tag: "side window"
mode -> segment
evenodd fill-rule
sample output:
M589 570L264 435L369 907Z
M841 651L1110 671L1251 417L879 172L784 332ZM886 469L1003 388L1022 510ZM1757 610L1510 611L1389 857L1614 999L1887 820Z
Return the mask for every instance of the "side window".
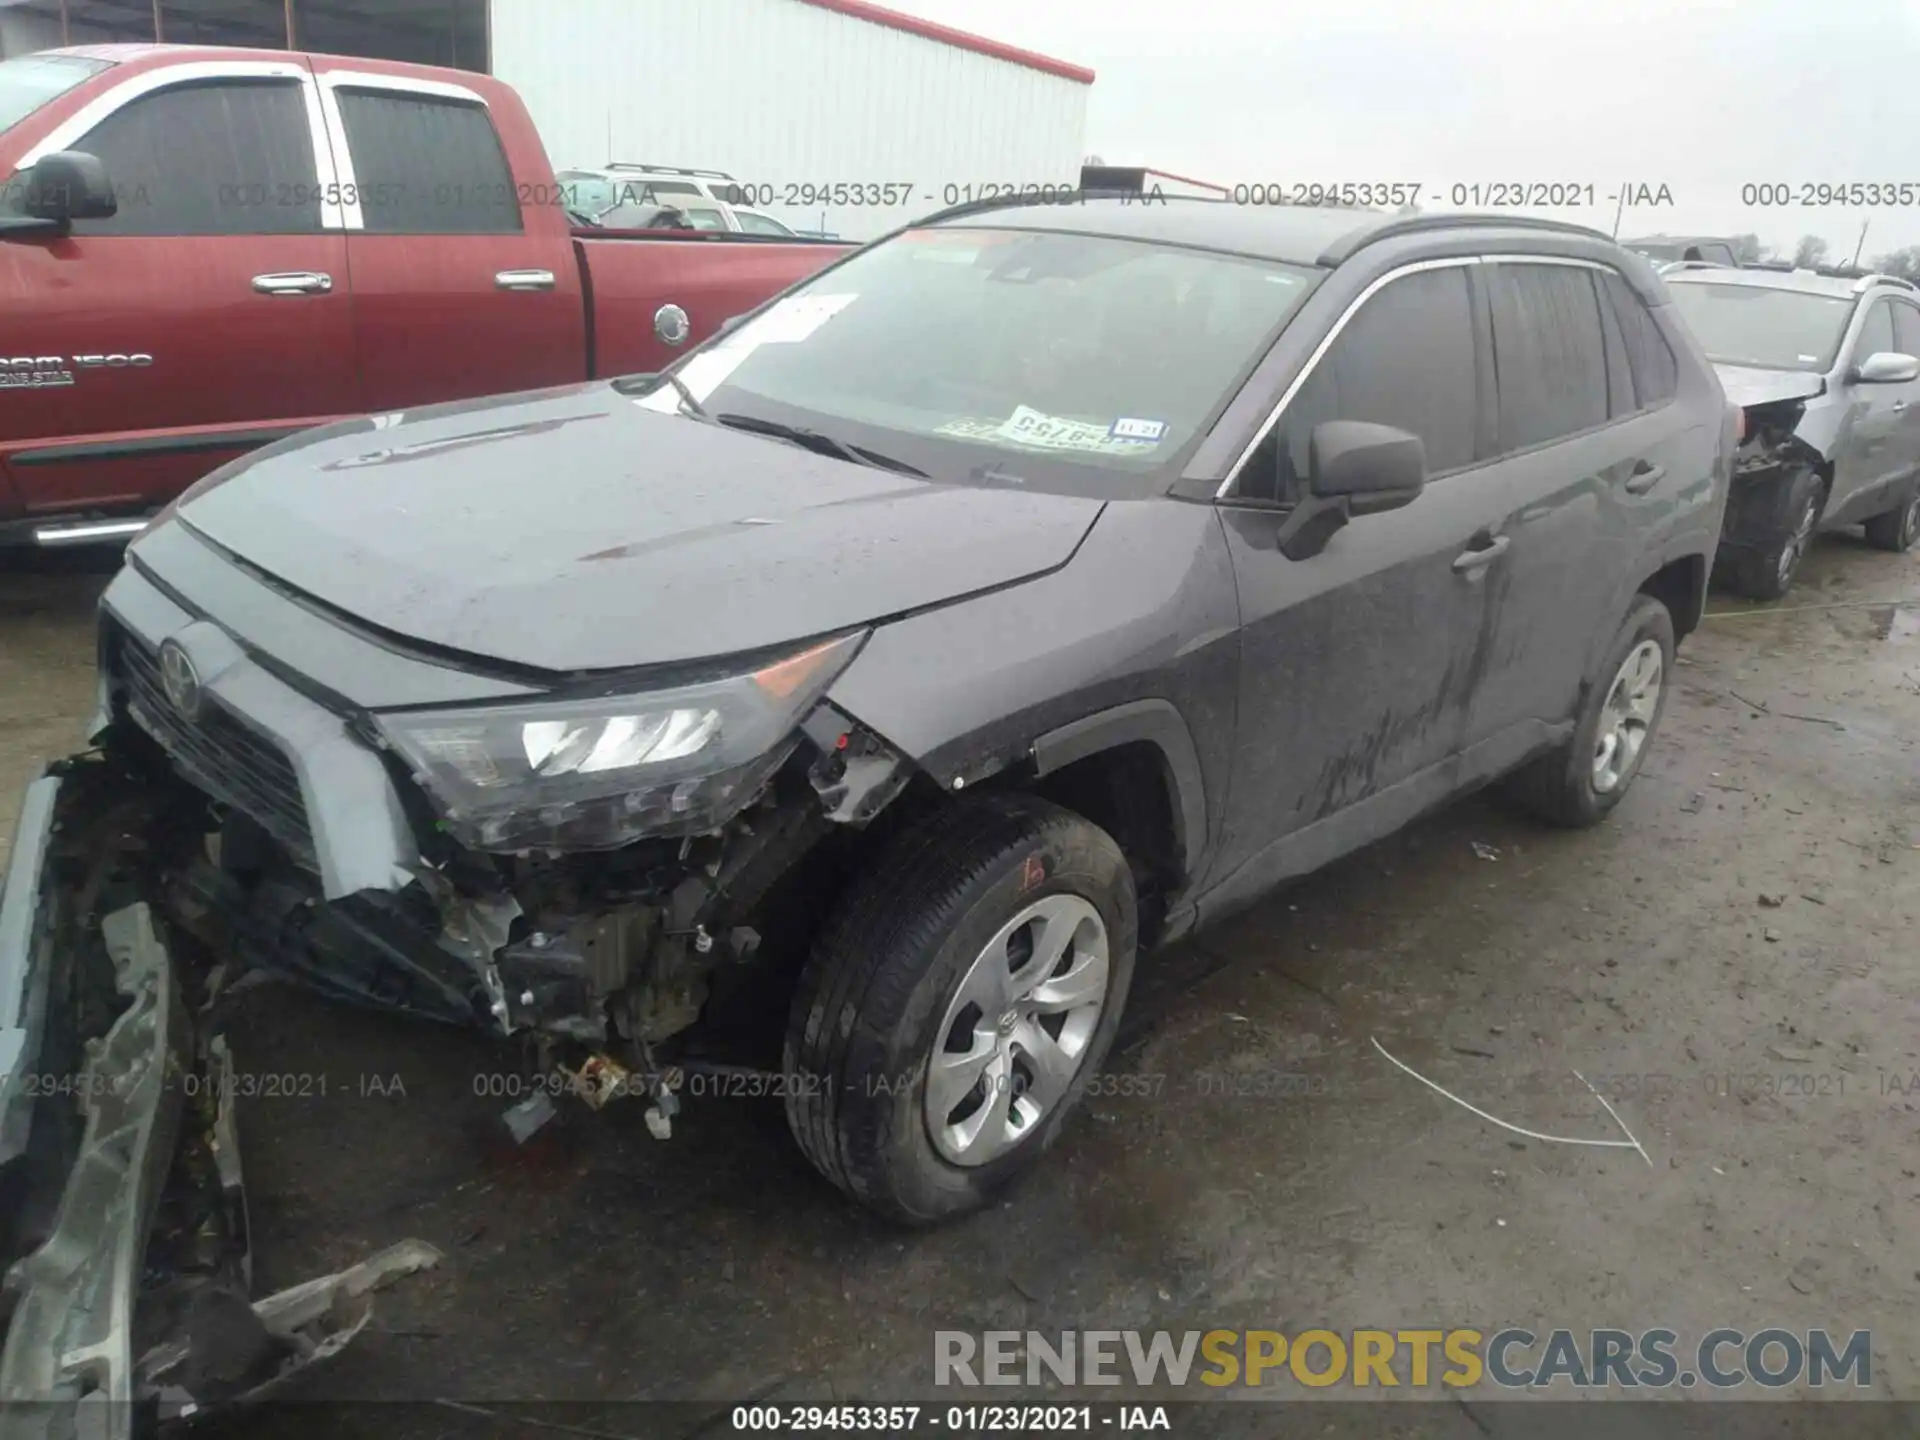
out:
M1618 316L1605 296L1601 278L1596 274L1590 277L1595 285L1604 342L1609 416L1617 419L1635 413L1638 407L1634 389L1632 370Z
M1386 285L1353 314L1246 467L1241 492L1251 497L1293 502L1305 493L1311 432L1316 425L1336 418L1394 425L1423 439L1429 475L1439 475L1473 463L1478 400L1471 302L1465 268L1455 266L1407 275Z
M521 232L523 223L513 176L487 110L480 104L435 96L341 86L336 95L351 155L365 231L374 234L492 234Z
M1621 328L1631 370L1637 409L1647 409L1671 401L1677 389L1677 360L1651 311L1621 276L1611 270L1601 273L1601 288L1611 303L1611 309Z
M1896 350L1892 303L1885 298L1875 302L1868 312L1853 350L1853 363L1859 364L1875 353Z
M313 145L301 84L292 80L219 80L167 88L133 100L106 119L70 148L95 155L104 163L119 207L115 216L74 222L74 234L191 236L312 233L320 231L320 194Z
M1605 423L1609 411L1604 342L1592 272L1584 267L1501 262L1486 267L1491 312L1495 371L1498 385L1499 450L1504 453L1555 440Z
M1895 334L1895 348L1898 352L1920 358L1920 307L1901 302L1892 302Z

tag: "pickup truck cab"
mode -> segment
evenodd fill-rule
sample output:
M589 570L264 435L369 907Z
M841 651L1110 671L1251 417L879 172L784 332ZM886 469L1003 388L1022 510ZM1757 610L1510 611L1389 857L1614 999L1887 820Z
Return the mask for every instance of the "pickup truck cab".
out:
M482 74L361 58L210 47L131 45L68 48L0 62L0 436L0 540L54 545L134 534L149 513L226 460L319 422L660 368L685 347L836 258L847 246L713 234L600 235L578 226L526 108L510 86Z

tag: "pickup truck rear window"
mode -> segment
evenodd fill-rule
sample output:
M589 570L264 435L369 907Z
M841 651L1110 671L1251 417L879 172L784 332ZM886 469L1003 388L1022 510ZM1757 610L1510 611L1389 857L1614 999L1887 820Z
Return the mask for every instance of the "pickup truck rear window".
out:
M349 146L365 231L372 233L407 234L492 234L521 232L523 221L513 175L488 112L483 105L436 96L341 86L337 95Z
M73 56L30 55L0 62L0 133L9 129L58 97L109 66L110 62Z
M906 460L938 478L964 478L981 467L983 447L1024 477L1078 471L1147 477L1170 465L1227 401L1315 282L1315 271L1282 263L1125 239L1039 231L940 227L913 231L870 248L805 285L687 361L678 373L710 412L801 423ZM670 389L647 400L672 408Z

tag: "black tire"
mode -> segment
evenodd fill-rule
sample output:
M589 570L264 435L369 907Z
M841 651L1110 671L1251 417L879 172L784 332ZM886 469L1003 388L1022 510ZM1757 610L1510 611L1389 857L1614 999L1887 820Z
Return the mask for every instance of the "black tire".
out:
M1791 518L1784 527L1740 555L1731 576L1739 593L1753 599L1765 601L1778 600L1788 592L1817 528L1825 490L1820 474L1803 466L1793 474L1783 512Z
M1920 537L1920 490L1916 490L1894 509L1869 518L1865 521L1864 532L1868 542L1878 548L1897 553L1907 552Z
M1674 651L1673 623L1666 607L1655 598L1640 595L1585 686L1581 709L1573 737L1565 746L1542 756L1507 777L1501 788L1518 807L1551 825L1580 829L1603 821L1630 788L1656 735L1671 685ZM1622 667L1644 641L1658 645L1661 684L1641 741L1625 773L1608 789L1597 788L1595 766L1600 749L1602 722L1616 684L1623 680Z
M1134 968L1138 921L1133 879L1125 856L1105 831L1069 811L1027 795L998 795L964 800L893 839L871 871L853 885L822 930L795 994L784 1050L789 1125L804 1154L824 1176L866 1208L895 1221L920 1226L978 1209L1047 1151L1103 1060L1119 1024ZM929 1063L947 1038L938 1033L952 999L983 948L1027 906L1058 893L1077 895L1095 907L1108 937L1107 994L1071 1084L1024 1138L996 1158L977 1166L954 1164L937 1150L924 1112Z

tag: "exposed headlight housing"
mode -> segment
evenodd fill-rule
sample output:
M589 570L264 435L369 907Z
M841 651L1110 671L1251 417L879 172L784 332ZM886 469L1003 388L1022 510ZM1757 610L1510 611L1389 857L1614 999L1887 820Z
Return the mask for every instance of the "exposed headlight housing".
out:
M598 850L620 847L642 837L701 833L722 823L745 804L793 750L798 722L857 652L866 631L841 636L752 671L640 695L391 713L375 717L383 736L414 770L447 832L469 848L497 853L533 849Z

